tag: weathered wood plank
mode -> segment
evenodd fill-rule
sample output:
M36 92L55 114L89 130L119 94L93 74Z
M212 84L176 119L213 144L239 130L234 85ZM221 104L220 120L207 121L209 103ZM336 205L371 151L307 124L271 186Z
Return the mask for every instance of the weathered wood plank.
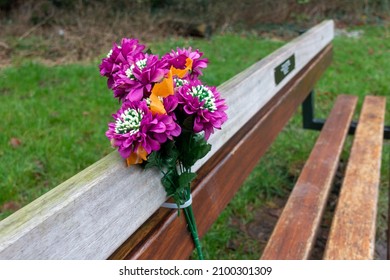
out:
M151 171L143 171L139 168L126 168L121 158L114 152L9 217L0 222L0 259L99 259L106 258L147 220L160 206L165 200L165 192L159 181L159 173ZM212 146L211 152L194 166L195 172L222 147L248 121L321 50L333 39L333 21L325 21L246 70L221 86L219 90L229 106L228 115L230 120L224 125L224 129L214 134L210 139ZM295 54L296 67L279 85L275 84L273 73L275 68L292 55Z
M151 215L146 208L141 211L131 211L129 206L138 207L139 201L152 201L156 199L165 200L165 192L157 187L150 189L150 193L134 193L132 188L141 188L147 185L158 186L159 182L158 172L152 170L144 172L137 172L136 178L134 171L125 168L124 164L117 153L113 153L106 157L67 181L17 212L12 216L2 221L0 225L0 259L95 259L106 258L113 246L118 246L122 243L117 235L121 235L116 227L125 228L132 222L141 219L146 219ZM114 225L110 227L108 223Z
M193 190L193 207L197 221L200 236L203 236L234 195L260 158L271 144L328 66L331 62L332 54L332 48L329 46L315 58L281 91L253 118L217 153L199 170L198 177ZM194 246L185 226L184 214L178 219L176 211L168 211L160 208L140 229L111 256L112 259L186 259L191 253Z
M360 117L346 171L339 199L327 244L324 259L373 259L374 255L377 205L380 179L380 172L383 137L385 106L386 102L384 97L366 96Z
M315 241L316 235L337 168L339 160L356 105L357 101L357 97L344 95L340 95L325 124L305 165L287 202L262 255L262 259L308 259Z

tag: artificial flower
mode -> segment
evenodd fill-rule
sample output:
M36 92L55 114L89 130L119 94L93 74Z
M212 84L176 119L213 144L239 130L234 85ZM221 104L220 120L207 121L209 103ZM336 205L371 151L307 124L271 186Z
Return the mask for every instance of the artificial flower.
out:
M114 96L121 100L139 101L150 96L154 84L161 82L169 70L166 63L160 60L157 55L140 53L132 57L128 56L128 63L122 67L123 68L113 75L114 84L113 87Z
M103 58L101 63L99 66L100 74L108 78L107 82L108 88L112 89L114 84L114 80L113 75L122 69L124 65L128 65L128 61L134 56L142 52L145 48L145 46L139 43L137 39L132 39L122 38L120 46L114 43L112 48L107 55L106 58Z
M105 135L110 139L113 146L118 148L118 151L122 157L126 159L131 156L132 153L136 153L141 148L145 150L147 154L160 149L160 145L169 139L171 140L180 134L181 130L180 126L175 122L172 116L168 115L153 115L149 109L146 101L124 102L122 106L113 116L115 122L109 123L109 128Z
M225 112L227 108L224 99L221 98L219 93L216 88L204 85L199 80L195 80L183 85L178 89L177 94L179 107L185 114L194 116L194 122L193 129L196 134L204 130L206 140L209 139L210 135L214 132L214 129L221 129L222 124L227 120L227 116Z
M164 55L162 59L167 61L169 65L177 69L184 69L189 66L189 62L188 57L191 61L191 68L188 75L192 78L198 78L202 73L202 69L206 68L208 63L208 58L201 58L203 53L198 50L192 51L191 47L187 48L189 49L183 48L177 48L176 51L173 50L165 55Z

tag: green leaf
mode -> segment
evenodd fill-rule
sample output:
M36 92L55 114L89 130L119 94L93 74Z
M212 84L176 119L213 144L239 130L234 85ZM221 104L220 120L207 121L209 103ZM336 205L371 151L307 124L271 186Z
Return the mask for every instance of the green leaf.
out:
M184 119L183 124L183 129L187 130L191 132L192 132L194 124L195 116L193 115L190 116Z
M211 149L211 144L207 143L207 142L203 135L197 134L196 133L193 139L194 143L194 148L195 148L194 152L198 160L199 159L200 159L207 155L207 154Z
M168 169L172 169L176 168L179 152L173 141L169 141L161 145L160 151L155 151L151 153L148 157L147 161L144 165L145 170L146 169L156 167L160 169L162 171Z
M154 151L148 157L147 162L144 166L145 169L150 169L148 168L156 167L160 168L161 166L161 161L160 154L158 152Z
M162 165L170 169L176 168L179 152L173 141L169 141L162 145L160 152L161 153L161 157Z
M211 145L207 143L203 135L194 133L193 131L183 131L177 140L177 147L180 154L179 160L183 163L183 165L186 169L190 169L194 165L196 161L204 157L211 149Z
M190 184L196 177L196 173L190 172L185 172L181 174L180 173L179 180L179 185L183 188L190 185Z
M177 190L177 175L174 171L170 170L162 177L161 182L165 189L168 196L171 196L175 194Z

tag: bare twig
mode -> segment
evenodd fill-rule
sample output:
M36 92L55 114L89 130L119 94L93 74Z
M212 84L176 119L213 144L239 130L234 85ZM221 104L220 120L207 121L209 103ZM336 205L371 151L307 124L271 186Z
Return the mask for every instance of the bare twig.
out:
M9 45L7 43L0 41L0 47L5 49L8 50L10 49Z
M50 19L54 16L54 13L52 13L52 14L48 16L40 22L39 23L35 25L24 33L23 35L18 38L18 41L25 39L27 37L37 29L41 26L43 25Z

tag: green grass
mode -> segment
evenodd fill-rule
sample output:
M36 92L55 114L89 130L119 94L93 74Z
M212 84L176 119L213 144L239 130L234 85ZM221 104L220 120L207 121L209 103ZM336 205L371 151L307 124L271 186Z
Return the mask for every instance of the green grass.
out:
M23 206L101 158L112 150L108 141L104 135L111 114L117 110L118 105L106 87L104 78L100 78L97 67L99 61L86 65L69 65L50 67L29 61L1 70L0 75L0 204L0 220L13 212L1 206L11 202ZM292 188L293 182L308 155L318 133L301 129L299 112L289 123L249 177L243 186L202 241L207 259L255 259L259 257L260 248L258 242L239 229L235 224L246 225L255 219L255 209L276 196L284 196ZM339 37L334 40L334 62L316 88L317 117L326 117L337 95L341 93L359 94L361 106L363 96L369 94L390 96L390 41L389 30L382 27L362 27L365 33L361 39ZM163 42L155 42L149 45L154 53L162 54L174 47L190 46L201 49L210 60L209 68L205 72L204 81L211 85L218 85L238 73L281 46L284 42L264 40L259 37L227 34L215 36L209 41L190 39L168 39ZM383 176L381 200L382 209L387 202L385 190L388 186L388 156L383 161ZM241 245L233 249L228 245L232 240ZM388 155L390 148L387 140L384 150L384 155ZM386 124L390 124L389 106L387 106ZM19 139L20 144L11 144L13 138Z
M0 100L0 115L2 122L0 140L0 191L0 205L10 201L23 205L29 202L91 164L111 150L107 145L104 134L105 130L104 125L109 119L110 113L113 108L106 106L112 102L106 91L105 86L98 75L96 66L80 66L76 65L62 66L51 68L32 63L27 63L19 67L7 69L1 73ZM20 141L20 145L10 145L11 138L15 138ZM1 213L2 218L9 213Z

